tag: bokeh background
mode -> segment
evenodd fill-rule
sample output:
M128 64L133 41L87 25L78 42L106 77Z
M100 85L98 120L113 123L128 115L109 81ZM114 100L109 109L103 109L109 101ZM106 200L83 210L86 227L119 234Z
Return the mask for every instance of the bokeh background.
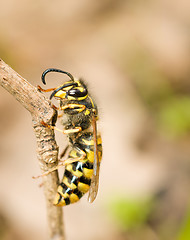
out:
M185 0L151 0L147 1L127 0L78 1L44 0L33 1L15 0L2 0L0 6L0 57L33 85L41 84L40 75L46 68L54 67L69 71L75 76L84 78L99 108L100 117L99 126L103 140L103 158L101 167L100 186L98 198L93 204L88 204L85 197L78 203L64 208L65 235L67 240L104 240L190 240L189 188L190 182L190 29L190 2ZM36 153L36 144L29 113L10 95L0 87L0 240L47 239L46 207L40 180L32 180L32 176L40 174ZM55 73L49 75L48 87L55 87L68 78ZM55 134L61 150L65 146L67 139L59 133Z

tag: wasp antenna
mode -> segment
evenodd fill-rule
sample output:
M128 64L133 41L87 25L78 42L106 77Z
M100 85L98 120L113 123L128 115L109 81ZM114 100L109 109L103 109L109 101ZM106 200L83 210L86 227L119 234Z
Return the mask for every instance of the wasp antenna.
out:
M42 77L41 78L44 85L46 85L45 78L46 74L50 72L57 72L65 74L69 76L72 81L74 81L74 77L68 72L58 69L52 68L48 68L50 69L46 69L42 74Z

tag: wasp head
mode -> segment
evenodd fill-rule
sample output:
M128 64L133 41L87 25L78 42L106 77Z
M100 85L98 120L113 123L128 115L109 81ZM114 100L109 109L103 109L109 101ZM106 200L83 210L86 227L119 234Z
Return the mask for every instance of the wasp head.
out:
M65 74L69 76L71 80L66 82L60 86L56 88L55 89L52 93L50 97L51 100L54 97L56 97L60 99L77 100L81 100L85 99L88 95L88 93L87 88L83 82L79 80L75 80L73 76L69 73L62 70L53 68L49 68L42 73L42 81L45 85L46 84L45 79L46 74L50 72L57 72Z
M86 86L79 80L75 80L77 81L71 81L67 82L60 86L51 93L50 99L54 97L57 97L61 99L74 100L83 100L88 96L88 92Z

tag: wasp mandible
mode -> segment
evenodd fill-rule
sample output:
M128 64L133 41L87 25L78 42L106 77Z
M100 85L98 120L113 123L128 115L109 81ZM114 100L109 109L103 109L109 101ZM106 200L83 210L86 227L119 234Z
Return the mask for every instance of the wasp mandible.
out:
M43 84L46 84L45 78L47 73L52 72L56 72L66 74L70 79L56 88L46 89L42 89L39 85L38 87L39 91L48 92L52 91L49 99L56 98L59 102L59 107L56 108L62 112L61 117L64 128L61 130L53 126L50 126L43 122L44 126L50 127L53 129L60 131L68 136L69 142L68 146L70 149L67 159L63 161L65 168L62 180L58 187L56 195L53 204L57 206L64 206L78 201L85 193L89 192L88 201L93 202L97 196L99 180L100 163L102 156L102 142L100 134L97 134L97 129L98 111L96 105L90 96L86 84L80 79L76 79L69 73L59 69L49 68L42 73L42 80ZM65 154L65 150L61 157Z

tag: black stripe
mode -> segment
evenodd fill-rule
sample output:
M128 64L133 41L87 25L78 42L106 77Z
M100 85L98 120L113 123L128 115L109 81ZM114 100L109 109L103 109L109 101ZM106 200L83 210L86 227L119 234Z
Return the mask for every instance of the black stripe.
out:
M70 199L68 198L63 199L65 200L66 205L69 205L70 203Z
M83 176L81 177L80 177L79 181L82 183L89 185L91 184L91 179L87 179L87 178Z
M75 194L79 197L79 200L83 195L83 193L76 188L73 192Z
M78 162L74 162L71 164L72 166L73 171L76 171L76 169Z
M63 189L63 193L65 193L65 191L66 191L68 187L62 182L60 184Z
M72 162L72 167L73 171L79 170L77 171L83 172L82 166L81 162L74 162L73 164Z
M93 145L83 144L79 144L80 150L81 148L84 152L87 148L88 149L93 152L94 150L94 143ZM102 144L97 144L98 150L99 151L101 152L102 150Z
M59 192L58 195L59 193L59 198L57 204L59 204L61 202L62 198L61 194Z
M78 181L79 183L79 178L75 176L73 176L72 180L71 178L71 183L75 184L77 187Z
M94 143L93 145L83 144L79 143L78 145L80 146L78 147L84 151L86 149L90 149L88 150L93 151L94 147Z
M85 168L89 169L93 169L93 164L88 161L85 163L83 163L82 167Z
M79 178L73 175L70 171L66 170L65 169L64 177L66 177L68 181L69 184L75 183L73 184L77 185L78 184Z
M65 193L70 194L72 193L72 189L68 188L66 185L66 183L65 185L62 181L60 184L63 189L62 193L65 194Z
M73 176L71 172L66 169L65 168L64 176L65 176L70 180L71 180Z

